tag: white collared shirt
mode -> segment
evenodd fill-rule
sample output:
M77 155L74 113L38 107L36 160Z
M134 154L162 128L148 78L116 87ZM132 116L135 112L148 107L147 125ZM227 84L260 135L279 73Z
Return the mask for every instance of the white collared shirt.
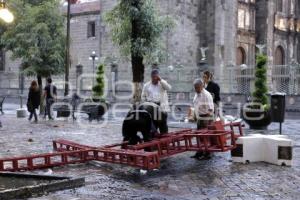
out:
M151 83L147 89L147 93L148 95L146 97L146 101L151 102L153 102L160 103L161 99L161 88L159 84L155 84Z
M214 104L212 95L205 89L203 88L204 89L200 92L202 93L196 93L193 102L196 116L197 115L201 115L212 114L214 111Z
M154 102L158 103L159 101L161 109L165 112L169 112L170 110L168 99L167 91L170 91L171 89L171 85L166 81L162 79L161 80L157 85L153 85L151 81L148 82L144 85L141 98L142 102Z

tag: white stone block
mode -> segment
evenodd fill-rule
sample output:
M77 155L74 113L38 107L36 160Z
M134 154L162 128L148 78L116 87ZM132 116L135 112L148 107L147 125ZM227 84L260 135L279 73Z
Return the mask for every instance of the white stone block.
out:
M255 134L238 138L237 142L238 148L232 151L232 158L233 162L247 163L252 162L265 162L277 165L281 165L292 166L292 150L293 142L287 136L279 135L267 135Z

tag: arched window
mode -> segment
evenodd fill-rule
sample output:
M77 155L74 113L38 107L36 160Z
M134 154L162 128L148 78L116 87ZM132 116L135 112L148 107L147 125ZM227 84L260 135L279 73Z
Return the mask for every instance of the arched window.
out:
M280 46L278 46L275 51L275 60L274 64L277 65L285 65L285 54L284 49Z
M237 88L239 93L244 94L248 94L250 90L250 80L247 76L248 71L241 66L244 64L246 64L246 52L244 48L242 47L238 47L237 50L237 63L236 63L239 70L237 70L237 75L236 79L238 84L238 88Z
M237 65L241 65L246 63L246 55L245 51L242 47L238 47L237 50Z
M272 81L274 88L277 91L275 92L280 92L289 93L289 76L290 72L288 67L283 65L285 65L285 52L282 46L278 46L275 51L274 65L272 69Z

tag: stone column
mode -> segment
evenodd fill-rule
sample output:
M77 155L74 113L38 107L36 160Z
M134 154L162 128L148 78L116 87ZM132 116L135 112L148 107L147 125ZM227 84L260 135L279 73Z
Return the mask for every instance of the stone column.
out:
M220 83L221 86L224 81L224 77L225 71L227 66L233 63L236 63L236 58L237 38L236 40L237 32L237 17L238 1L227 1L215 0L215 9L214 13L215 21L215 28L214 32L215 38L214 37L215 42L214 47L214 65L215 81ZM226 88L227 86L222 87Z
M269 90L272 91L272 67L274 63L274 53L275 49L274 44L274 27L275 23L274 19L274 15L276 12L276 2L274 1L266 1L267 5L266 9L267 15L266 24L267 22L267 32L265 42L266 40L266 47L267 47L266 51L268 58L268 62L267 81Z

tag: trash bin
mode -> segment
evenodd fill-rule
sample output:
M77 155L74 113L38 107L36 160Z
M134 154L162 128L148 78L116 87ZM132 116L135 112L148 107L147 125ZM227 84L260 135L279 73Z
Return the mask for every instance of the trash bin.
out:
M274 122L283 123L285 118L285 102L286 94L282 93L276 93L272 95L271 96L271 105L272 121Z

